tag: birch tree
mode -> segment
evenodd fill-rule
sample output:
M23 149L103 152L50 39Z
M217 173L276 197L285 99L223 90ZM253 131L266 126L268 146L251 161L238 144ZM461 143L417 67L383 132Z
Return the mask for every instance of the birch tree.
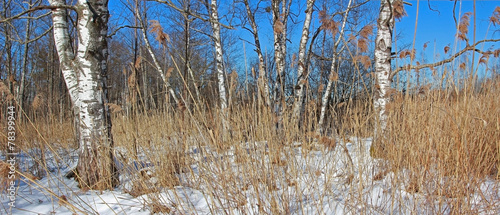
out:
M303 26L301 38L299 46L297 75L298 75L297 81L295 89L295 97L293 113L293 117L298 120L302 114L304 103L305 86L307 82L308 76L308 66L306 62L306 46L309 39L309 32L313 11L313 7L316 0L307 0L307 4L306 15Z
M385 130L387 122L386 104L390 101L387 92L390 89L392 80L389 78L391 71L391 61L392 39L392 35L394 27L394 17L392 11L394 0L382 0L379 15L377 22L377 32L375 44L375 80L374 103L374 110L376 111L378 120L376 124L375 135L376 135Z
M179 105L179 100L170 84L169 77L164 71L161 66L158 59L154 52L147 34L148 25L146 20L140 12L138 7L136 7L135 12L136 18L138 19L142 35L144 39L146 47L153 60L154 65L164 84L166 90L166 94L170 93L175 102L175 103ZM159 38L159 42L166 46L168 35L163 32L163 28L157 22L153 22L154 25L156 25L152 30L157 36Z
M291 0L272 0L271 5L272 19L273 27L274 49L274 53L276 73L276 77L274 89L274 110L277 116L278 129L281 125L281 120L283 108L284 98L284 73L286 65L286 51L287 27L289 12L290 12Z
M111 133L111 125L109 109L105 106L107 99L107 59L108 55L107 38L109 12L108 7L108 1L90 0L79 0L75 6L68 6L64 0L49 0L51 6L53 6L52 17L54 28L54 38L63 76L70 94L76 125L76 135L79 147L79 158L77 166L77 178L81 187L85 189L110 189L118 184L118 173L113 158L113 139ZM68 13L67 8L77 11L78 17L77 31L78 37L78 44L75 57L69 32Z
M246 10L248 19L250 23L251 29L243 27L252 33L254 40L255 52L257 53L259 62L258 67L258 75L259 73L258 82L258 99L259 107L263 103L262 100L263 100L265 105L269 107L271 104L269 91L269 87L267 77L264 59L262 52L259 35L258 32L258 28L257 24L255 20L255 13L251 9L248 0L243 0Z
M210 15L209 20L212 27L212 39L214 43L215 52L216 70L218 82L219 98L221 113L221 117L224 131L230 128L227 121L228 116L227 107L228 107L227 102L225 82L225 77L223 63L223 52L222 48L221 35L220 36L221 29L219 21L218 9L217 4L217 0L211 0L209 6L209 11ZM208 0L207 1L208 6Z
M344 12L344 15L342 21L342 25L340 30L339 35L333 46L333 53L329 76L327 83L326 88L322 97L321 102L320 115L318 125L316 131L318 134L322 134L324 129L324 124L326 112L331 93L332 91L333 83L337 80L338 74L336 71L336 61L338 52L336 51L339 45L342 40L344 34L344 30L346 25L349 12L352 8L351 5L353 0L350 0L348 4L347 8ZM331 31L336 32L336 24L331 24L332 21L325 22L324 20L323 25L330 25L326 28Z

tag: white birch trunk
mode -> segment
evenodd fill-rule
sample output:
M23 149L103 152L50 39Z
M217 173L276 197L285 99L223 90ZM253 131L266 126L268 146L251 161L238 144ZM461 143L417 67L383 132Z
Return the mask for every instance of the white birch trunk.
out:
M324 129L324 124L326 113L326 112L332 89L333 83L335 80L334 76L337 75L336 68L337 48L341 41L344 34L346 24L349 12L351 9L352 0L350 0L344 15L342 24L341 29L339 33L339 35L333 47L332 64L330 70L330 72L325 91L322 98L322 102L320 110L320 115L318 125L316 132L320 135L323 133Z
M314 7L315 0L308 0L307 3L306 15L302 31L302 34L299 46L298 60L297 77L298 75L297 82L295 89L295 99L294 103L293 116L295 119L299 119L302 114L304 101L305 87L307 81L308 75L308 71L306 60L306 46L309 39L309 32L313 10L313 5Z
M214 42L215 51L216 69L218 80L218 84L221 113L222 121L225 132L229 127L227 120L228 117L227 106L226 90L225 85L225 78L223 64L223 53L221 41L220 28L219 20L218 15L217 0L211 0L210 5L210 22L212 27L213 33L212 37Z
M244 0L244 2L249 20L252 28L252 32L254 39L256 49L255 50L258 56L259 61L258 74L259 72L258 83L258 94L259 96L258 99L260 105L263 98L265 105L269 107L271 104L270 98L269 89L265 67L264 58L261 50L260 39L258 34L258 30L254 15L251 10L249 5L248 0Z
M138 8L136 11L136 16L138 17L139 21L141 24L141 31L145 42L146 48L151 56L153 60L153 62L158 72L158 73L162 79L165 87L167 91L172 97L177 105L179 105L179 101L172 87L171 86L169 81L160 65L158 60L156 56L153 51L150 41L147 36L147 26L146 21L142 19L140 14L139 13Z
M391 58L392 36L394 25L394 18L391 11L393 0L382 0L379 17L377 23L377 33L375 47L375 75L374 110L376 111L378 119L375 126L375 136L384 132L387 124L386 104L389 102L389 98L387 94L387 90L390 89L391 84L391 80L389 79L391 71Z
M105 106L107 93L106 85L107 61L108 52L107 45L107 24L109 15L106 1L97 1L79 0L76 6L79 15L77 28L78 36L78 48L76 59L70 43L66 9L53 9L54 34L55 42L64 78L68 88L74 109L77 133L77 140L79 144L78 180L82 188L99 189L108 189L114 187L118 182L118 177L112 153L113 145L111 133L111 124L108 110ZM65 0L49 0L52 6L61 6L65 4Z
M282 107L284 99L283 83L283 78L285 69L286 43L287 22L288 16L288 12L289 4L287 4L287 1L272 0L272 11L274 34L273 32L274 40L274 46L276 74L275 88L274 95L274 111L277 116L277 120L278 130L281 126L282 116L283 107ZM280 2L283 5L280 13Z

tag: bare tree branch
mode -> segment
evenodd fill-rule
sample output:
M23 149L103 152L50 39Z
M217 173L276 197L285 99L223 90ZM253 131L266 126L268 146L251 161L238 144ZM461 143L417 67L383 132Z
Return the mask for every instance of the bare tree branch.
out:
M468 51L474 51L482 54L486 54L487 53L475 48L477 46L482 43L491 42L499 42L500 40L500 39L486 39L488 40L483 40L479 41L472 45L472 46L468 45L463 49L458 52L449 58L438 62L428 64L414 65L406 65L398 68L392 72L388 78L392 80L395 75L399 72L404 70L408 71L409 70L417 70L421 69L434 67L443 65L452 61L463 54Z
M116 29L110 34L106 37L111 38L118 32L118 31L124 28L133 28L140 29L143 27L137 26L123 25L125 26L121 26Z
M75 6L67 5L51 6L53 5L46 5L42 6L39 6L31 8L13 16L7 18L1 17L0 22L1 23L8 22L15 19L24 18L28 18L26 17L21 17L24 15L35 11L42 10L52 10L60 8L69 9L76 11L76 7Z
M189 15L199 19L206 22L209 22L209 20L203 17L196 13L192 13L191 11L187 11L183 9L178 7L170 0L164 0L166 1L158 0L146 0L149 1L154 1L156 2L165 4L175 10L181 13ZM234 30L234 27L227 25L224 24L217 21L222 27L229 29Z
M52 31L53 27L54 26L50 26L49 29L48 29L44 32L38 36L32 39L28 39L23 41L19 40L12 40L15 41L21 44L25 44L34 42L38 40L47 34Z

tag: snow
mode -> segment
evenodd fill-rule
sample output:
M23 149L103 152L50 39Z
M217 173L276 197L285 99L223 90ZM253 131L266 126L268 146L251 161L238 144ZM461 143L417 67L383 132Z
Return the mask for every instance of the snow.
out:
M452 213L445 196L441 202L434 201L437 197L430 200L422 193L408 193L405 188L407 184L395 179L404 178L407 173L403 171L397 174L389 172L379 180L373 179L378 170L377 163L384 162L371 158L369 154L371 139L351 138L350 142L339 142L335 150L329 151L317 147L311 151L302 150L303 145L296 143L283 150L282 158L288 164L257 176L261 180L257 183L250 181L245 185L251 171L242 168L236 159L237 149L232 149L221 155L206 148L203 156L196 147L189 150L194 162L189 173L180 173L181 185L170 188L160 188L158 192L146 194L134 197L126 192L131 186L133 179L125 174L121 176L121 185L113 191L81 191L74 180L62 176L75 162L75 154L66 152L62 158L65 162L53 162L48 174L41 179L32 181L23 178L18 189L15 206L12 210L13 214L149 214L156 210L152 204L160 205L164 213L177 214L349 214L365 213L370 214L421 214ZM466 198L465 202L479 214L500 214L500 205L497 203L500 197L500 190L496 180L485 180L475 194ZM265 152L271 150L266 142L245 143L245 152L257 161L271 162ZM137 169L142 167L154 172L154 165L147 163L145 156L139 156L146 161L132 163ZM3 192L0 197L3 206L0 214L8 213L10 201ZM18 159L29 163L30 156L21 154ZM270 173L276 174L277 181L266 181ZM220 182L232 177L234 184L228 185ZM217 162L226 162L226 169L222 170ZM343 144L348 151L348 156L339 144ZM130 171L121 164L121 171ZM211 154L219 159L207 159ZM348 158L352 158L352 169ZM59 198L68 199L66 203ZM232 186L235 190L226 190ZM288 168L295 165L296 169Z

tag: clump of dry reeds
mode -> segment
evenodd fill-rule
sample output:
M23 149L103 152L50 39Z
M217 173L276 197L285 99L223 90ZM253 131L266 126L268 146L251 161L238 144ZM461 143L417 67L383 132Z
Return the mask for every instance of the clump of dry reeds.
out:
M317 199L327 198L332 187L342 180L351 201L357 204L368 204L363 194L364 187L370 187L369 180L360 180L362 169L371 163L359 163L362 152L348 152L347 141L356 144L354 137L373 137L373 118L372 101L368 95L344 101L331 107L328 133L321 135L314 133L317 119L317 104L309 101L300 127L295 124L290 110L285 109L282 116L282 129L277 130L276 118L271 109L251 104L233 104L229 115L230 131L224 131L218 110L187 108L127 116L121 111L113 115L113 134L122 175L125 180L124 190L133 196L148 196L147 206L154 212L169 212L180 209L161 194L180 186L206 191L205 197L215 202L214 212L229 211L272 213L295 213L306 198L301 194L310 189L326 190ZM395 92L395 97L389 106L389 121L386 135L382 137L386 147L383 154L377 156L383 164L370 177L375 181L398 175L391 183L391 189L398 190L403 185L405 192L421 195L428 202L445 205L447 209L428 209L433 213L474 213L478 212L468 197L481 191L480 186L484 180L498 178L500 139L500 101L496 98L500 91L499 79L491 79L478 88L458 90L423 88L418 93L406 95ZM49 151L59 148L75 150L72 122L68 121L62 124L53 120L41 120L20 126L20 144L23 149L40 148ZM317 154L323 154L324 164L318 166L312 159ZM491 208L499 204L498 200L481 197ZM256 199L257 209L250 209L248 199ZM404 200L396 198L390 201L403 204ZM40 168L47 171L46 163L40 162ZM324 185L317 185L318 179L325 180ZM336 168L345 162L345 168ZM352 156L358 157L357 161L353 161ZM182 208L186 212L192 208ZM417 207L411 210L418 212ZM308 183L300 183L308 179ZM180 196L170 196L174 199Z

